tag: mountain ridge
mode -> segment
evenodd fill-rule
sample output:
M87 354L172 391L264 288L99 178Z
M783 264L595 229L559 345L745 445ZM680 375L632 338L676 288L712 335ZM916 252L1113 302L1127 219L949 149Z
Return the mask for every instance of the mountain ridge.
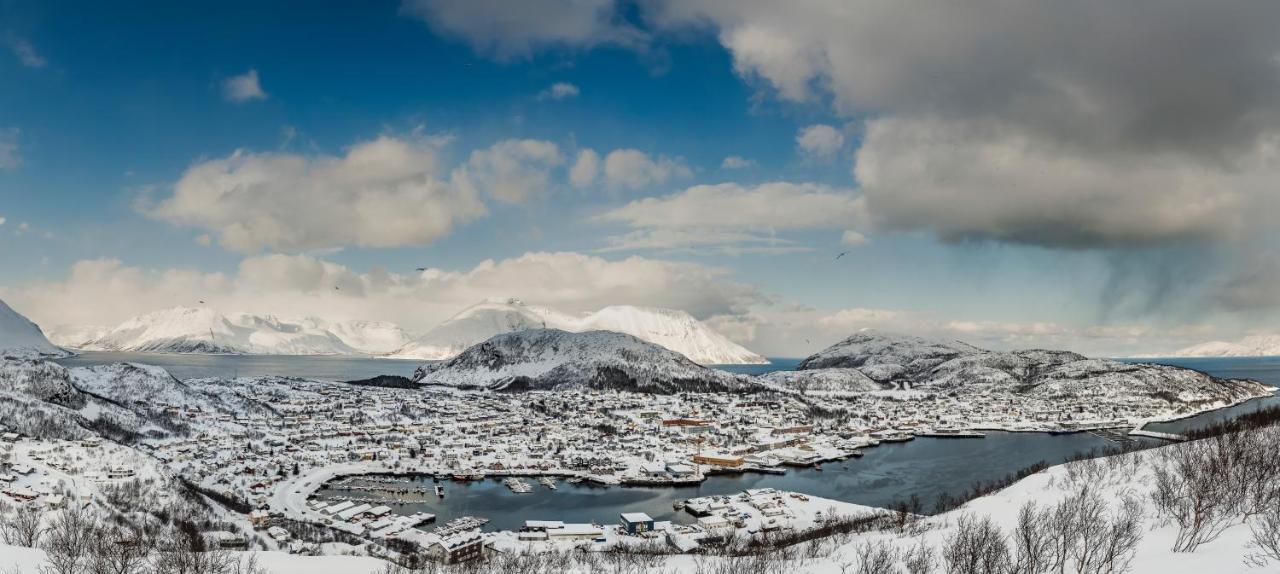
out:
M397 358L428 360L443 360L454 357L472 346L501 333L535 329L556 329L573 332L605 330L628 334L685 355L698 364L768 364L766 359L729 340L687 313L679 310L625 305L612 305L582 316L576 316L548 307L529 305L518 299L509 299L504 301L487 300L466 308L391 355Z

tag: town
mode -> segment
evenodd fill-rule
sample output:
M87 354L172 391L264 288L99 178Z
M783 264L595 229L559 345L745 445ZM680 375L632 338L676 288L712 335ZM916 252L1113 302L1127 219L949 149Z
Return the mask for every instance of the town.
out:
M783 473L787 467L812 466L861 455L862 449L923 436L981 440L984 430L1065 433L1117 429L1121 436L1146 422L1188 415L1159 399L1139 396L1045 400L1013 393L984 394L979 398L919 391L882 391L859 393L689 393L657 395L610 391L500 393L362 386L270 377L254 379L187 381L191 389L216 389L220 403L193 392L152 393L140 406L180 432L141 437L133 449L92 437L76 441L37 440L8 433L0 447L0 492L13 503L57 507L69 499L89 500L135 480L162 483L167 475L236 511L224 518L218 540L229 548L254 547L308 553L326 552L297 529L331 531L325 538L345 541L347 551L387 554L389 548L419 548L446 561L467 560L486 547L512 547L548 540L604 545L622 543L637 529L662 532L666 542L685 552L710 531L793 529L817 524L821 511L851 513L863 507L807 497L802 493L757 492L716 500L688 500L681 506L698 518L685 525L655 520L640 512L624 514L617 525L571 524L533 516L520 532L481 532L485 517L466 517L439 524L430 513L399 511L416 500L445 495L445 487L414 486L405 476L431 477L440 483L503 477L515 493L533 488L527 480L554 477L609 486L692 484L721 473ZM345 486L360 496L320 497L325 486Z

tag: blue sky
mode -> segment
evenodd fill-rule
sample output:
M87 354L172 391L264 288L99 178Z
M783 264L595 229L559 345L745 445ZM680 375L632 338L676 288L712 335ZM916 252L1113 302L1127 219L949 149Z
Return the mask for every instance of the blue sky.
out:
M1246 272L1275 264L1266 254L1274 233L1222 234L1213 221L1242 226L1275 195L1268 187L1231 194L1230 210L1186 213L1173 205L1227 205L1213 190L1255 187L1273 163L1245 144L1268 137L1265 131L1215 143L1256 174L1227 169L1167 194L1168 182L1186 182L1203 149L1178 129L1139 130L1160 118L1140 108L1117 120L1077 114L1040 88L1013 104L996 95L1022 88L1037 70L980 60L981 35L1026 42L997 23L988 30L911 31L866 47L816 25L851 16L819 1L790 13L711 0L686 4L539 1L519 5L412 0L402 2L234 3L0 3L0 243L0 294L43 324L109 324L150 308L207 297L230 310L384 318L421 330L472 301L505 293L581 311L610 302L681 306L740 341L770 354L802 354L852 329L870 326L957 336L999 346L1058 344L1104 353L1144 351L1267 329L1276 313ZM1090 59L1063 76L1104 102L1137 102L1145 93L1073 70L1102 65ZM317 173L373 141L411 155L367 169ZM433 230L399 229L356 206L379 194L408 199L402 214ZM359 300L335 301L317 285L337 273L363 286ZM585 149L618 165L580 183L571 176ZM1191 102L1239 114L1264 114L1247 101ZM444 288L418 276L417 266L461 276ZM548 256L551 279L520 266L530 253ZM235 218L255 210L266 217L234 240ZM1117 176L1108 146L1132 156L1134 168ZM236 98L227 90L253 73L249 96ZM813 125L825 129L807 150L798 140ZM867 9L865 38L885 26ZM510 273L480 278L485 260ZM643 274L625 290L610 286L629 273ZM502 15L528 8L513 30ZM710 201L693 188L725 185ZM500 189L500 169L519 167ZM233 199L217 189L248 185ZM730 156L745 160L746 167L726 168ZM1054 113L1024 114L1038 104ZM1143 54L1149 46L1115 45ZM310 176L289 172L293 160Z

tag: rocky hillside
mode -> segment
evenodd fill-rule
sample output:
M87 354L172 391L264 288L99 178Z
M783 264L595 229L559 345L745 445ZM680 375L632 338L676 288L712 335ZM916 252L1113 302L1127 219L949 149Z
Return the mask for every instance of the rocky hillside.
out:
M753 387L749 379L698 365L680 354L629 335L607 331L570 332L553 329L531 329L498 335L469 348L450 360L425 365L417 370L414 379L418 384L459 388L515 391L581 387L655 393L736 391Z

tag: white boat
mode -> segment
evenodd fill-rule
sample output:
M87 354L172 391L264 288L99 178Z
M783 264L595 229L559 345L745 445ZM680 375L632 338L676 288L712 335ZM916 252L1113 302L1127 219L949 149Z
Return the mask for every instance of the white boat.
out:
M539 483L551 490L556 490L557 488L555 481L548 477L543 477L539 479Z
M504 485L514 492L520 494L532 492L533 488L529 483L520 478L512 477L503 481Z

